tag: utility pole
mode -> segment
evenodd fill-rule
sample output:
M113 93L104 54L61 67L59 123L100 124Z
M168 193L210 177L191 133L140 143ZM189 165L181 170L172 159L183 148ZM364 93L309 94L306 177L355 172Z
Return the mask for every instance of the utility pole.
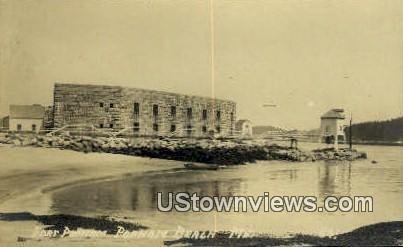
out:
M350 119L349 134L349 148L351 152L352 149L352 115L351 113Z

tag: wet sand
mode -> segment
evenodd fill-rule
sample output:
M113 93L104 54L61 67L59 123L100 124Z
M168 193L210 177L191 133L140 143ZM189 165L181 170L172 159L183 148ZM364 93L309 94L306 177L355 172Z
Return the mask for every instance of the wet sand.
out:
M139 246L162 246L164 239L133 239L129 240L121 239L114 239L112 233L105 238L80 239L80 243L75 239L43 239L39 241L29 238L37 227L44 227L44 225L54 225L50 229L61 229L60 220L69 222L71 228L77 227L75 223L78 216L81 223L78 227L92 229L104 229L109 230L116 227L116 222L112 222L100 216L94 219L94 214L76 216L68 215L52 215L50 195L59 191L98 181L112 181L126 176L131 177L141 176L148 172L154 172L182 168L182 162L137 157L114 154L96 153L87 154L66 150L25 147L13 147L8 145L0 147L0 218L4 218L0 222L0 246ZM402 235L402 222L390 222L374 226L364 227L350 233L340 234L338 243L342 244L375 243L379 244L392 243L401 243ZM291 239L277 238L244 239L239 241L222 238L204 242L200 242L184 239L169 241L164 244L185 244L205 245L218 244L225 245L229 244L245 246L253 240L255 244L273 245L280 244L284 245L307 244L319 245L335 244L331 238L308 235L300 235ZM378 242L357 242L357 238L365 240L372 236L383 235L388 234L387 238L374 239ZM128 223L128 228L138 226L133 223L139 223L141 228L143 222L137 222L136 217L122 220Z
M403 221L393 221L395 222L380 223L361 227L350 232L345 233L329 237L324 237L302 234L294 235L286 237L277 237L266 235L257 236L245 238L234 236L231 237L231 233L225 232L220 232L213 238L201 240L197 240L190 238L184 238L177 240L164 242L166 246L177 245L206 246L401 246L403 243L403 235L402 231L403 227Z
M14 205L10 203L19 197L32 197L32 193L48 193L59 188L64 188L70 185L76 185L80 183L87 183L93 180L105 180L110 179L127 174L143 173L144 172L165 170L182 167L182 162L164 160L152 159L114 154L96 153L91 153L87 154L66 150L50 149L27 147L13 147L10 145L2 145L0 149L1 158L0 163L0 209L5 213L9 209L13 211L21 207L27 209L22 205ZM47 208L40 207L40 208L31 209L35 213L47 213ZM28 155L20 155L25 152Z
M137 157L114 154L92 153L87 154L74 151L44 148L22 147L13 147L9 145L0 145L0 213L6 213L27 212L39 215L50 215L50 194L59 189L99 180L104 181L125 175L155 171L160 171L182 167L182 162ZM19 236L31 236L34 228L43 224L30 220L25 221L0 221L0 246L21 246L17 241ZM58 241L58 245L73 246L74 242L53 240L30 241L29 246L52 246ZM88 240L86 244L100 246L109 246L114 243L121 245L127 241L111 241L107 244L102 241Z

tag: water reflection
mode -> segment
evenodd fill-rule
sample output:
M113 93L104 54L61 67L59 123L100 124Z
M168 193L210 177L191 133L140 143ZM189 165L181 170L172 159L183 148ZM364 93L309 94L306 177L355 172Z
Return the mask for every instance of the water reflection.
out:
M133 176L125 177L119 180L101 182L68 188L53 195L53 210L60 213L67 213L84 214L97 211L114 211L123 210L140 211L155 210L157 203L156 199L158 191L164 194L164 206L167 199L166 195L170 192L181 192L196 193L201 196L257 195L261 195L265 192L278 191L278 195L304 195L308 193L299 192L298 188L307 189L309 195L317 195L322 202L327 196L351 195L351 163L330 163L307 166L289 166L284 170L284 163L277 167L269 167L262 165L258 165L219 172L179 170L161 173L151 173L140 176Z
M215 228L226 230L236 227L253 231L268 232L275 234L296 233L321 234L331 235L348 231L367 224L403 219L403 154L401 147L365 147L369 150L359 149L369 153L369 160L363 160L350 163L346 162L327 162L293 163L268 161L216 171L192 171L181 169L124 177L115 181L107 181L66 188L57 192L52 195L52 213L63 213L83 215L93 214L115 215L132 217L153 228L167 228L181 226L191 229L208 230ZM318 213L284 213L263 212L231 213L179 213L174 211L167 213L158 212L156 208L156 192L186 192L212 196L244 195L249 196L260 196L267 192L272 196L276 195L283 196L295 195L299 196L310 195L317 196L320 203L326 196L372 196L374 200L374 212L368 213ZM378 165L371 164L371 159L377 159Z
M79 214L93 213L95 211L131 210L138 211L155 210L157 205L157 192L161 192L166 195L170 192L183 192L196 193L201 196L230 196L240 191L242 186L242 179L220 179L209 176L202 172L178 171L171 173L162 173L147 174L144 176L127 177L121 180L102 182L69 188L54 194L53 198L52 210L60 213ZM168 199L164 195L163 199Z

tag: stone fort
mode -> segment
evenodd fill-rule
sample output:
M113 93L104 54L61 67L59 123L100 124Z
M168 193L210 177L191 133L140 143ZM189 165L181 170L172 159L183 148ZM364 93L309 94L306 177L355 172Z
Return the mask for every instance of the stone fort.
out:
M54 87L54 127L58 128L68 125L92 125L98 128L116 131L125 130L136 135L179 136L204 137L214 134L225 136L232 135L235 127L236 115L236 102L206 97L194 96L158 91L116 86L91 85L64 83L56 83Z

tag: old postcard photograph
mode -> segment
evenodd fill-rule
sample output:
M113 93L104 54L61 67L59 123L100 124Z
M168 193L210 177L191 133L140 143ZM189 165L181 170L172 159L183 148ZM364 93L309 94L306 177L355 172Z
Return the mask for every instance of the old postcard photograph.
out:
M62 0L0 0L0 246L286 246L403 246L403 0Z

